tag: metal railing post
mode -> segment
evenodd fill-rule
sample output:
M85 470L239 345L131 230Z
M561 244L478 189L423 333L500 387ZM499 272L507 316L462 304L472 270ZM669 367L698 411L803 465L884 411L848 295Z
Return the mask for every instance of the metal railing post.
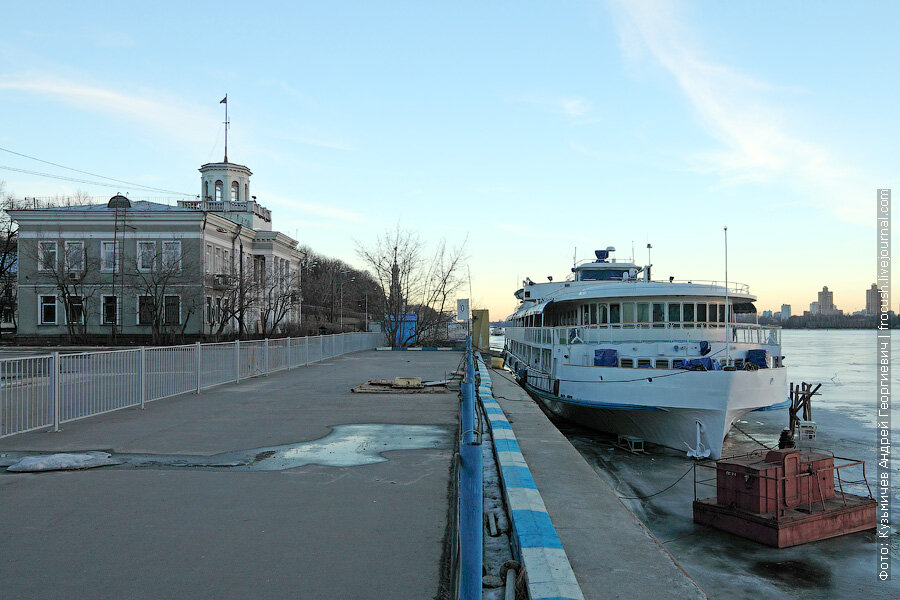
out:
M59 377L60 372L59 365L59 352L52 352L52 385L53 407L53 431L58 432L59 430L60 418Z
M201 360L201 344L198 340L195 345L196 359L196 393L199 394L201 393L201 383L202 385L201 368L202 365Z
M265 337L264 342L264 355L263 368L264 370L263 375L266 376L269 374L269 339Z
M141 411L145 409L146 395L146 379L145 347L140 345L139 352L139 387L140 407Z
M235 383L239 383L240 379L240 340L235 340L234 366L235 370Z

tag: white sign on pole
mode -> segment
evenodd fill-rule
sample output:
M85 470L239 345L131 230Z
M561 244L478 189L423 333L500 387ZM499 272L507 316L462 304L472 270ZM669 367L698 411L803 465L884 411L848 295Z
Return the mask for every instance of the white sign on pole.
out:
M469 321L469 299L457 299L457 316L458 320L465 321Z

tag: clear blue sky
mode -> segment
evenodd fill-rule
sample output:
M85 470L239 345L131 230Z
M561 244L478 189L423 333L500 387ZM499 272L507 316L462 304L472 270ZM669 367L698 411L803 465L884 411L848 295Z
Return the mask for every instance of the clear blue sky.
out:
M892 187L898 199L899 3L615 2L377 2L216 2L138 3L4 2L0 58L0 147L108 176L198 195L200 163L222 160L221 98L228 92L230 117L229 158L253 169L252 192L274 212L274 225L320 252L358 264L353 247L396 225L418 229L424 238L459 243L467 236L474 300L495 318L511 313L517 281L566 275L576 245L580 259L609 244L645 262L647 240L653 244L654 275L720 280L724 269L722 226L729 225L729 278L749 283L763 310L791 302L797 314L828 284L840 309L859 310L875 271L875 188ZM42 196L79 190L108 197L117 189L66 182L0 169L0 178L17 196ZM0 151L0 166L65 174L60 170Z

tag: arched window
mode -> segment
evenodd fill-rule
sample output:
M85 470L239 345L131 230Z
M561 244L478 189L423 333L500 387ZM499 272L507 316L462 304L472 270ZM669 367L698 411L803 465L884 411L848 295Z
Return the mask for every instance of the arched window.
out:
M208 181L204 181L204 187L203 200L205 200L209 199L209 183Z
M238 182L234 181L231 185L231 198L230 198L232 202L239 202L239 186Z
M215 182L215 202L219 202L223 201L223 183L220 179Z

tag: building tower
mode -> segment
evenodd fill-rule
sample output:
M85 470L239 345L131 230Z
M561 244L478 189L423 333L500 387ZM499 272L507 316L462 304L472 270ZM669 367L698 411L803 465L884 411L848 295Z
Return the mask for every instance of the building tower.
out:
M874 282L870 288L866 290L866 307L865 311L867 315L875 315L879 313L880 309L880 292L876 284Z
M829 291L827 286L824 286L821 292L818 293L818 313L824 315L834 314L835 308L833 302L833 292Z

